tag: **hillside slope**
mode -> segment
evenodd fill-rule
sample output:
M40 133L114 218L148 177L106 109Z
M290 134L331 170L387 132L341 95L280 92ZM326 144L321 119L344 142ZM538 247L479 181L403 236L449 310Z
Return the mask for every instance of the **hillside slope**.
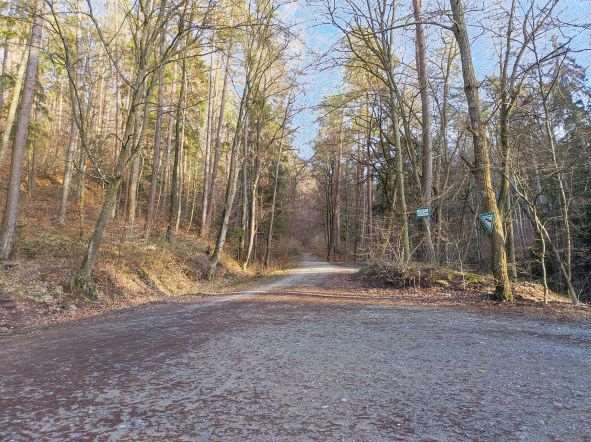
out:
M18 237L14 257L8 262L3 263L0 273L0 331L36 323L45 323L92 314L108 309L119 308L154 301L165 297L182 295L218 289L253 276L255 272L244 272L232 258L224 257L217 281L211 283L203 279L208 261L207 254L209 243L199 239L194 231L188 232L182 225L173 244L164 240L164 226L156 226L149 241L143 238L143 218L138 218L132 230L117 217L109 224L94 275L94 280L98 289L98 299L90 299L71 290L70 279L80 264L103 193L97 185L90 183L86 190L86 206L83 219L76 203L71 204L66 225L59 224L55 213L61 184L58 178L48 177L36 179L34 194L25 193L18 228Z

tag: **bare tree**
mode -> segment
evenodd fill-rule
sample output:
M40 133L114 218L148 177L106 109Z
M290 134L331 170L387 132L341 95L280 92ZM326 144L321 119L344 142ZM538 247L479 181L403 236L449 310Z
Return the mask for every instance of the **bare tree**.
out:
M431 102L428 89L428 79L426 56L426 46L421 14L421 0L413 0L413 7L415 20L416 38L416 60L419 83L419 88L421 96L422 140L422 203L431 210L432 203L433 175L433 158L431 110ZM432 238L430 216L422 218L426 248L427 260L432 262L436 259L434 246Z
M23 163L28 136L34 93L37 80L42 32L42 4L40 0L36 0L31 10L32 24L29 42L29 51L23 83L23 87L12 150L10 173L7 189L7 196L2 221L2 225L0 233L0 259L5 260L9 259L13 249L16 235L16 228L19 211L20 195L20 185Z
M453 30L458 45L462 66L465 93L468 104L470 128L472 135L475 163L473 167L473 171L481 187L483 193L485 209L492 214L492 231L490 235L492 250L492 265L496 283L496 295L498 299L505 301L511 301L513 297L508 271L504 229L502 215L497 206L496 195L493 185L489 146L484 125L482 121L478 82L475 74L471 51L471 45L468 34L465 20L464 9L462 0L450 0L454 23Z

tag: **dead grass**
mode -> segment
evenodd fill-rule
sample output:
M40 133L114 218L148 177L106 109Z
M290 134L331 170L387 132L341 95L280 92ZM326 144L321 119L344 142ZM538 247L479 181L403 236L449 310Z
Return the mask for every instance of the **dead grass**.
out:
M254 271L244 272L233 259L226 257L222 259L217 280L212 283L204 280L208 262L207 253L209 245L194 234L181 230L172 245L157 234L164 231L163 225L154 228L155 236L148 241L142 238L143 219L138 219L134 231L114 220L107 229L94 275L94 281L98 289L98 299L92 301L70 290L70 279L80 264L101 200L102 193L98 186L88 185L84 225L80 225L77 206L74 202L70 208L68 221L65 226L58 225L55 212L59 194L59 184L51 178L38 179L34 198L25 195L18 230L18 236L14 259L0 270L0 331L35 324L55 322L91 315L102 311L162 300L168 297L204 292L213 292L251 278L255 275Z
M384 303L393 305L413 307L460 308L487 314L499 314L520 315L547 320L591 322L591 305L573 305L567 297L556 293L550 293L548 305L543 303L543 288L540 284L529 282L518 282L514 284L515 301L511 303L503 303L493 300L494 284L492 276L469 272L464 273L448 268L432 268L421 266L421 281L423 285L419 285L418 269L406 271L404 275L409 279L402 278L396 271L385 279L380 278L386 271L381 265L379 269L364 268L358 274L336 275L325 279L322 284L306 285L291 288L283 294L303 296L308 296L312 298Z
M422 290L427 289L439 290L445 293L458 292L469 294L478 294L479 298L483 296L487 298L494 292L494 280L492 274L483 274L467 271L463 272L450 268L419 263L412 263L411 265L401 268L392 264L373 264L362 269L357 277L369 287L382 288ZM513 284L514 295L517 300L544 302L544 289L542 284L524 281L518 281ZM556 303L570 303L569 297L550 291L548 295L548 301Z

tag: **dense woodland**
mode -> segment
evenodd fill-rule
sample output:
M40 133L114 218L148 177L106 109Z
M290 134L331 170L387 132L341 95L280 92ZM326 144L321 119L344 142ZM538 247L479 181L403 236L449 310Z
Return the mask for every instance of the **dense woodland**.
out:
M314 1L308 6L318 11L317 24L338 33L337 44L322 54L313 68L338 69L344 77L342 88L324 99L318 109L302 109L297 98L303 93L300 79L307 74L294 47L298 40L291 26L282 20L281 3L270 0L202 2L192 0L6 0L1 3L0 166L6 179L0 236L0 259L9 262L18 254L19 220L26 216L23 206L37 198L44 177L58 183L51 205L50 223L78 230L85 251L71 279L73 288L92 296L94 273L109 226L118 225L124 241L174 242L181 232L209 244L207 278L214 279L223 253L233 255L243 267L270 267L279 254L314 248L318 238L328 259L390 264L402 269L418 263L493 272L498 300L512 300L512 281L529 278L570 296L573 301L590 300L591 286L591 90L586 74L587 49L591 47L590 17L570 17L566 0L503 0L486 8L478 1L362 0ZM310 159L302 159L295 144L296 114L317 111L319 128ZM99 190L95 211L88 212L90 189ZM479 63L493 64L494 75L480 75ZM428 209L429 216L417 217L418 208Z
M18 243L17 226L23 202L36 199L36 179L53 176L61 183L54 202L52 222L66 226L78 225L86 250L72 281L74 288L93 294L93 272L109 225L125 225L124 238L130 241L174 241L178 232L189 232L211 244L208 278L214 278L221 253L229 247L244 269L254 262L269 266L279 245L272 241L290 228L289 212L296 209L298 177L303 167L291 145L296 88L293 69L288 59L291 31L277 19L277 6L272 1L213 3L189 1L44 1L15 0L3 3L1 99L3 134L0 158L10 165L1 236L1 259L10 260ZM99 208L89 229L86 209L88 188L100 186Z
M577 2L517 0L484 3L466 1L432 2L344 0L324 3L324 22L338 29L341 38L329 59L343 67L346 81L342 91L324 99L313 165L322 194L319 203L324 209L327 255L391 263L402 269L417 261L460 268L465 267L494 272L499 300L512 300L511 281L531 278L570 296L573 301L590 299L591 164L589 158L591 144L591 91L584 66L577 60L589 60L589 14L569 21L568 6ZM493 64L492 74L479 78L479 63ZM431 216L417 217L418 208L430 209ZM480 214L486 214L489 223L480 221Z

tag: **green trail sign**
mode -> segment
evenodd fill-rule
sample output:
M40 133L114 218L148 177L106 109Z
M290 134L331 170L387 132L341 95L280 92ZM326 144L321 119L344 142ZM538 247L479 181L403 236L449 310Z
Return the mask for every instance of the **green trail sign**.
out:
M431 208L425 207L423 208L417 208L416 211L416 218L418 219L427 218L431 216Z
M494 225L494 221L495 217L494 213L490 212L479 213L479 219L482 226L486 233L490 233L493 231Z

